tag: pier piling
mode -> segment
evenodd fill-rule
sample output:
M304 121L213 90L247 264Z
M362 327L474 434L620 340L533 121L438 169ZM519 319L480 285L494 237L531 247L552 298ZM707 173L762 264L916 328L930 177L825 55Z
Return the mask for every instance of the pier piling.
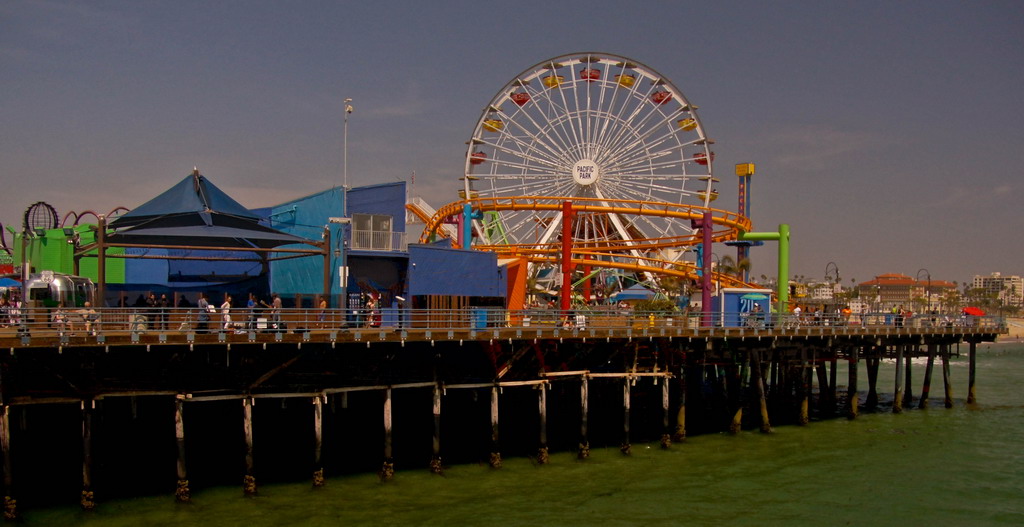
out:
M256 480L254 470L253 428L252 417L252 408L254 404L254 399L246 396L243 400L243 424L246 447L245 460L245 475L243 479L243 491L246 496L254 496L257 492Z
M848 390L847 397L847 418L851 420L856 419L858 414L859 396L857 389L859 353L859 347L855 346L849 350Z
M580 409L581 414L580 437L577 455L579 459L587 459L590 454L590 449L588 433L588 398L589 394L588 383L588 378L585 374L581 379L581 389L580 394L581 398Z
M177 461L176 465L177 477L177 487L175 493L176 502L186 503L191 501L191 496L187 472L186 457L185 435L184 430L184 403L186 396L183 394L178 394L175 398L175 434L177 450Z
M313 487L322 487L325 483L324 470L322 462L322 400L320 396L313 397L314 435L314 458Z
M380 470L379 475L381 481L390 481L394 475L394 464L392 448L392 389L390 386L385 389L385 395L383 417L385 434L384 457L384 461Z
M538 395L539 429L539 445L537 455L537 460L538 464L546 464L549 460L547 430L547 390L545 382L537 385Z
M500 468L502 465L502 458L500 450L499 437L499 387L496 385L491 388L490 409L491 435L491 448L489 464L492 468Z
M94 494L92 488L92 414L95 407L95 400L81 401L82 419L83 478L80 504L83 510L91 510L95 508Z
M936 344L927 344L928 356L922 390L921 397L919 401L919 409L926 409L930 393L930 386L933 372L934 362L936 351Z
M894 377L895 377L894 395L892 411L897 414L902 413L903 397L903 365L904 345L896 345L896 355L895 364L896 368Z
M976 358L977 346L976 342L971 341L969 344L969 371L967 404L976 404L975 378L976 374Z
M630 383L631 379L628 375L623 377L623 439L619 450L625 455L631 455L630 430L630 408L631 404L630 395Z
M942 368L944 388L944 404L945 408L953 408L953 389L950 374L950 356L951 352L950 345L947 344L943 346L942 357Z
M430 463L430 471L435 474L441 474L443 470L442 467L440 449L441 417L441 402L442 392L440 384L438 384L435 376L435 383L433 387L433 403L432 407L433 421L432 455Z

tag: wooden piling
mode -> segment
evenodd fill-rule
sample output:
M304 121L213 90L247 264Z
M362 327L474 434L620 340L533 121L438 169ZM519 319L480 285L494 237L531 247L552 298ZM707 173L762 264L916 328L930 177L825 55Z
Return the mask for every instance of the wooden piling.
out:
M809 399L811 390L810 381L811 383L810 371L808 365L807 348L801 348L801 360L799 378L799 383L800 397L798 423L801 427L809 423Z
M385 398L383 412L383 417L385 434L384 459L379 475L381 481L390 481L394 475L394 464L392 448L392 389L390 386L385 389Z
M923 409L927 407L927 405L930 393L930 387L933 370L937 344L928 344L928 357L922 389L921 397L919 401L919 408Z
M442 467L440 449L441 417L441 399L442 393L441 386L435 382L433 389L433 404L432 409L434 429L433 428L432 449L432 457L430 463L430 471L435 474L442 474Z
M973 341L969 343L969 368L968 391L967 404L976 404L975 378L976 374L976 360L977 344Z
M673 436L673 440L680 443L686 439L686 413L687 369L685 363L685 353L681 363L678 383L679 397L679 408L677 412L675 430Z
M837 381L838 371L838 351L832 348L831 353L829 379L829 400L831 404L830 413L834 415L838 410L838 385Z
M725 383L729 410L732 416L730 421L729 430L731 434L737 434L742 430L743 408L742 393L743 367L735 362L726 368Z
M942 368L944 388L944 404L946 408L953 408L953 389L950 374L950 353L951 355L950 345L946 344L943 347L941 359L942 359Z
M671 447L670 410L670 378L666 376L661 379L662 397L662 417L663 415L662 427L663 433L661 439L661 448L666 449Z
M590 453L590 448L588 434L588 399L589 395L588 378L585 374L581 379L581 415L580 438L578 448L578 459L585 459L589 457Z
M252 408L255 401L250 396L243 399L243 423L246 446L245 461L245 475L243 481L243 491L245 495L252 496L257 493L256 481L254 471L253 429L252 424Z
M847 403L847 418L851 420L856 419L858 413L859 399L859 395L857 391L857 383L859 355L859 348L855 346L849 350L848 392Z
M81 401L82 419L83 479L80 503L83 510L91 510L95 508L94 494L92 490L92 414L95 404L94 400Z
M625 455L631 455L630 430L630 408L631 404L630 397L630 383L631 379L628 375L623 378L623 439L619 450Z
M182 394L178 394L175 399L175 434L177 450L177 462L176 466L177 478L177 488L175 492L175 498L177 502L186 503L191 501L190 487L187 474L186 455L184 424L184 414L183 409L186 396Z
M499 438L499 387L496 385L491 388L490 423L491 421L491 449L489 465L493 468L500 468L502 465L502 459L500 451Z
M0 409L0 449L2 449L3 461L4 504L3 509L3 516L6 521L14 521L18 520L17 502L14 498L10 433L10 421L9 406L3 405Z
M322 400L320 396L313 397L314 433L314 462L313 487L318 488L324 486L325 482L322 460Z
M760 429L762 433L769 433L772 431L769 419L769 415L760 355L759 351L755 350L751 350L749 359L751 364L751 374L754 380L754 385L758 399L760 418Z
M903 397L903 367L904 345L896 345L896 355L895 364L896 368L894 378L895 383L892 412L897 414L902 413Z
M828 378L827 368L824 362L819 362L812 366L816 374L819 388L818 391L818 411L821 416L831 415L831 408L833 407L830 400L831 396L831 389Z
M872 410L876 409L878 404L877 382L880 363L880 357L883 352L883 348L879 347L872 348L872 354L865 359L869 385L869 389L866 399L865 405L867 409Z
M913 406L912 383L912 357L919 352L919 346L916 345L906 347L906 354L904 358L905 362L905 378L904 387L905 393L903 401L903 406L909 408Z
M539 429L539 443L537 455L537 460L538 464L546 464L549 460L549 456L547 438L547 391L546 384L542 384L537 385L538 395Z

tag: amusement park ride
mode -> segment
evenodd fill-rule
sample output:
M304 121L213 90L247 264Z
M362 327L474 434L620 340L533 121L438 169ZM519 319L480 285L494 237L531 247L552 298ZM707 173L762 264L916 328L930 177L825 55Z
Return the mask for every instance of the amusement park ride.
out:
M784 310L788 297L788 226L782 225L778 233L752 233L749 217L749 180L754 164L736 165L740 183L739 211L733 212L711 207L717 196L713 171L714 153L695 106L663 75L636 60L605 53L576 53L548 59L513 77L486 105L468 142L460 200L444 205L428 220L420 242L445 234L444 224L457 224L457 246L498 253L499 258L517 259L525 263L508 278L534 289L559 290L562 309L569 309L574 295L585 302L624 272L659 291L673 288L669 284L690 281L700 290L704 306L708 306L714 283L727 287L759 287L711 266L711 243L724 242L738 246L739 262L749 246L768 240L780 242L778 305ZM509 309L523 302L525 294L509 296Z

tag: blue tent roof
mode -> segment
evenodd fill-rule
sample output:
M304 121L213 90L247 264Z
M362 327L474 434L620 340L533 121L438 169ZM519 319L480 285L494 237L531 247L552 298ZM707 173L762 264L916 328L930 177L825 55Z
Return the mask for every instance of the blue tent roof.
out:
M638 284L629 287L614 294L613 294L611 298L616 301L629 300L644 300L653 298L657 293Z
M236 219L251 223L257 222L261 219L210 182L196 170L174 186L149 201L112 221L110 227L119 229L137 226L159 219L164 226L171 220L175 225L214 225L214 216L221 216L225 219Z
M270 248L290 244L314 244L314 241L286 233L260 224L261 218L247 209L210 182L196 170L174 186L147 202L110 222L109 226L116 231L107 238L110 245L122 244L205 247L228 249Z

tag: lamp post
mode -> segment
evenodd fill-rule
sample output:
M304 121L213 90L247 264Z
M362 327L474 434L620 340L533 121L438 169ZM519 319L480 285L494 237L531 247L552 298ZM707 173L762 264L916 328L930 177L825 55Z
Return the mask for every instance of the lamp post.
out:
M920 283L920 276L921 272L925 272L927 277L927 282L925 294L926 304L925 310L930 310L931 306L930 289L930 281L931 283L930 271L924 268L922 268L917 271L917 274L915 280Z
M831 299L835 304L836 296L836 286L841 283L839 270L837 264L831 261L826 265L825 272L825 281L832 284Z

